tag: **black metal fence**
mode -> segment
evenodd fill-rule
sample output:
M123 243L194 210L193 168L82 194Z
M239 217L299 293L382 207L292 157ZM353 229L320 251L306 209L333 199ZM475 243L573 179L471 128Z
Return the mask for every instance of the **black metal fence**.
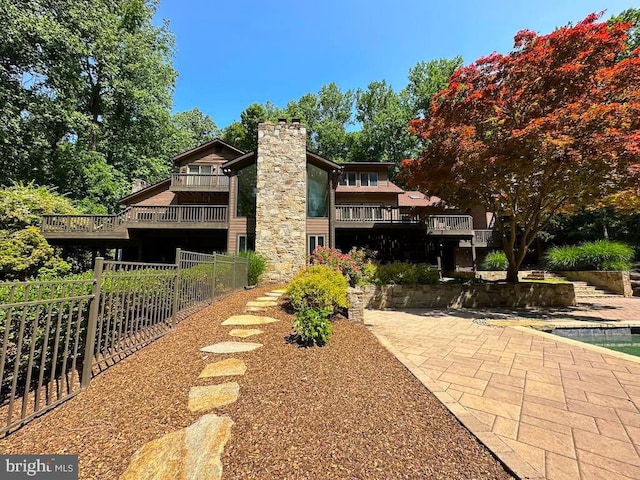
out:
M0 283L0 434L6 434L87 388L93 376L170 331L179 321L222 296L245 286L247 282L248 261L243 258L183 251L177 249L175 264L160 264L96 260L93 278L68 280Z

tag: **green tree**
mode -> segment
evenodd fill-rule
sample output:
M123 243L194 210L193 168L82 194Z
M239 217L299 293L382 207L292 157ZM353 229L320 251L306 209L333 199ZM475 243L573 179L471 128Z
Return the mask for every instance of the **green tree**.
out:
M432 60L427 62L421 61L411 68L408 75L409 81L407 89L412 110L412 116L416 117L419 116L425 117L427 115L432 98L440 91L447 87L449 79L455 70L463 66L463 62L462 57L458 56L451 59L444 59Z
M257 138L258 124L267 121L276 121L282 112L279 108L269 102L263 105L256 103L249 105L240 115L241 119L240 122L235 122L229 125L223 132L222 137L225 141L242 150L247 152L256 150L257 146Z
M350 156L353 161L376 161L393 162L397 165L403 160L413 155L418 144L416 137L409 132L408 124L413 117L408 91L404 90L398 93L384 81L370 83L367 90L358 90L356 101L356 119L361 125L361 131L352 139Z
M628 31L628 36L627 43L628 49L624 56L628 56L630 52L639 47L640 47L640 9L630 8L613 17L609 21L610 24L621 22L628 22L631 26Z
M167 136L171 131L170 109L176 73L172 67L173 39L166 25L157 28L151 23L157 2L138 0L19 0L0 3L0 66L0 157L10 180L35 179L38 183L55 185L75 198L86 197L87 191L77 186L96 181L95 169L107 173L98 177L121 184L116 190L123 190L132 178L141 177L151 181L157 180L168 173L169 167L164 150ZM113 199L96 196L90 200L96 205L103 201L111 208L115 207ZM114 190L109 184L96 190Z
M205 114L196 107L187 111L175 113L172 117L172 124L174 128L173 134L169 137L167 146L165 152L171 157L196 147L212 140L220 136L220 131L214 121L209 115Z
M7 280L23 280L35 276L50 275L54 276L66 273L70 270L70 265L59 257L40 232L39 227L43 215L50 214L74 214L79 213L67 198L46 187L38 187L33 184L16 183L8 187L0 189L0 281Z

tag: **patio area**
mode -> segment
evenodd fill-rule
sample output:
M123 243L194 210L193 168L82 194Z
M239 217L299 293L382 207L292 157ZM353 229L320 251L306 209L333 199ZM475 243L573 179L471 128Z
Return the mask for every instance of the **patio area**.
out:
M528 327L542 328L547 324L570 326L600 324L640 325L640 299L607 298L568 309L534 311L448 310L365 311L365 323L378 338L461 422L513 471L522 479L636 479L640 477L640 359L541 332Z

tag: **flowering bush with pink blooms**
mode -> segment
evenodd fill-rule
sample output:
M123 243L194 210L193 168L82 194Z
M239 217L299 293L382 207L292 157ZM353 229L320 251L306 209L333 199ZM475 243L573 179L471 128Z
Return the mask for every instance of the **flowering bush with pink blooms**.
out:
M354 286L369 282L375 267L369 259L370 253L362 249L358 249L354 247L347 253L343 253L339 250L320 246L316 248L310 257L310 264L315 265L326 265L339 272L348 280L350 286Z

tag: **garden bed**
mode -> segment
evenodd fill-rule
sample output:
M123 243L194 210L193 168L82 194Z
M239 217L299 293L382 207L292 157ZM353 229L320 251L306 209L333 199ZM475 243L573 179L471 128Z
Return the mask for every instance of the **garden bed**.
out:
M240 397L236 403L220 408L217 413L230 415L236 421L223 457L224 479L324 479L453 478L507 479L511 478L491 455L363 326L342 320L337 322L329 344L322 348L301 348L286 341L291 331L292 316L279 307L270 309L269 315L280 318L282 322L261 327L266 332L259 338L266 346L253 352L233 355L244 360L248 367L246 375L240 378ZM187 394L206 362L198 352L201 346L229 338L219 323L230 315L240 312L246 302L262 294L266 287L231 295L180 323L177 329L98 376L89 389L0 442L0 452L22 454L67 453L80 455L80 479L116 479L124 471L132 454L146 442L194 422L199 417L187 411Z

